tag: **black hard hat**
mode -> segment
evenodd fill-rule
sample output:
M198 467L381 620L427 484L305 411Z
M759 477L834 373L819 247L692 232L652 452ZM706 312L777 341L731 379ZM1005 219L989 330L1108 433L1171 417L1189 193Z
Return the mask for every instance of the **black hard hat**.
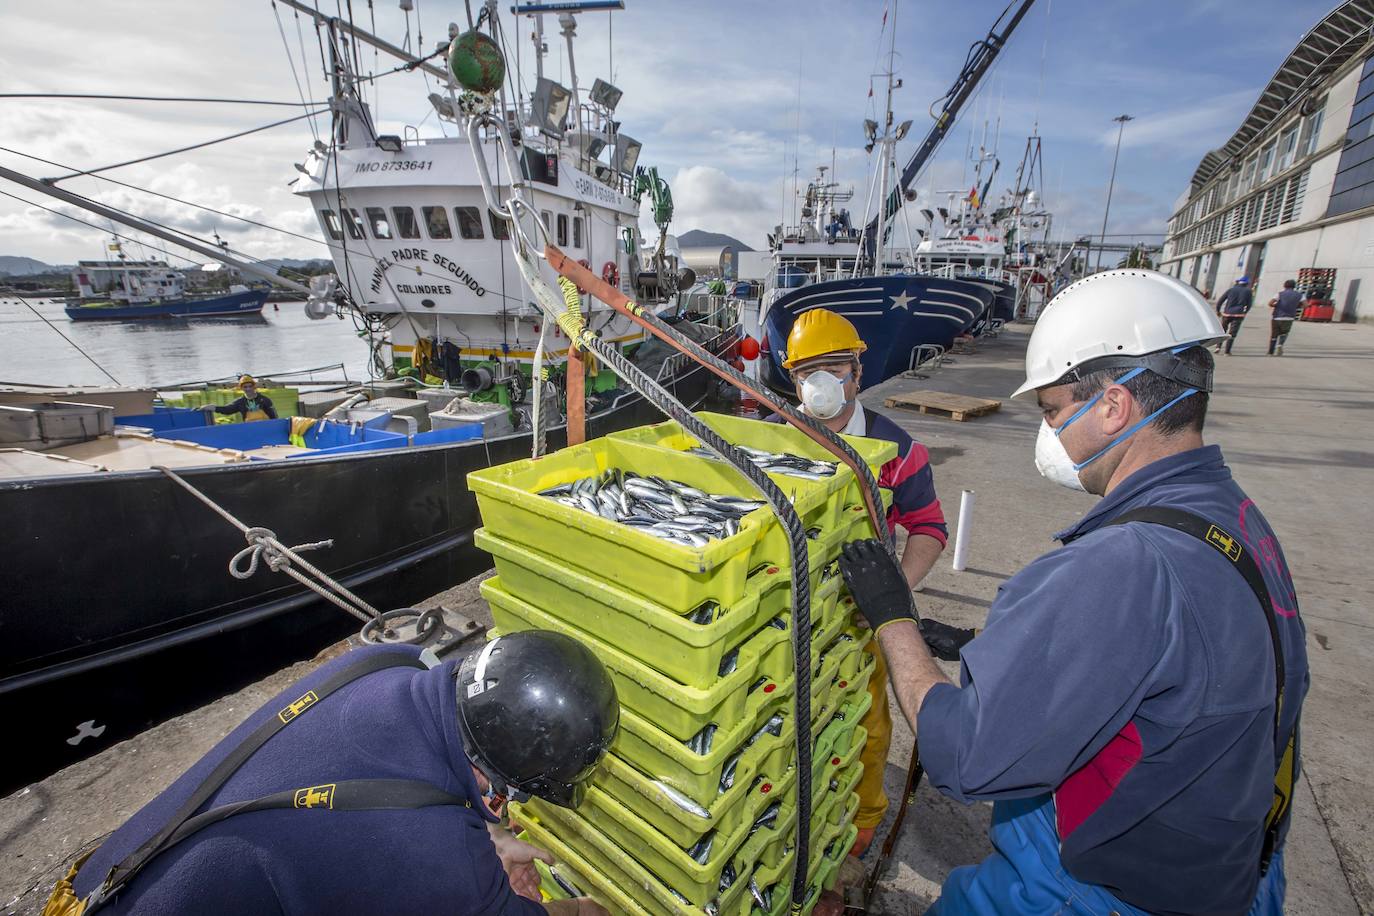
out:
M619 707L615 687L605 667L585 645L567 636L542 629L502 635L466 659L457 671L458 721L468 759L486 775L496 791L520 800L531 795L568 808L578 807L585 793L585 785L614 739L619 724Z

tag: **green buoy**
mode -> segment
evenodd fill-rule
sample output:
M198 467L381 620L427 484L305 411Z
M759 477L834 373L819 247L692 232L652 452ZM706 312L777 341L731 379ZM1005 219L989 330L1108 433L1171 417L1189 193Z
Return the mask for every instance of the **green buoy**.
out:
M486 34L473 30L461 35L451 43L448 61L449 67L459 84L469 91L485 95L494 92L501 86L505 72L505 62L502 52L492 38Z

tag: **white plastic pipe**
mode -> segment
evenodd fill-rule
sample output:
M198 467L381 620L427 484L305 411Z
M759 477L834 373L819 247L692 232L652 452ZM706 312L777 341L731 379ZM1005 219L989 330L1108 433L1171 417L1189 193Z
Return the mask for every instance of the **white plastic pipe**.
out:
M975 502L975 491L964 488L962 492L957 526L955 547L953 555L953 571L964 571L967 567L968 552L971 539L971 519Z

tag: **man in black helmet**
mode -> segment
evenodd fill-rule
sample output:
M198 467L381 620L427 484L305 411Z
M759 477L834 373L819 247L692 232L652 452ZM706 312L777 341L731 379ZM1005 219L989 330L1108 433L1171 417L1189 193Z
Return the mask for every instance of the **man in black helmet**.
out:
M540 914L598 916L606 911L587 898L540 904L534 860L551 857L516 838L498 822L505 797L534 795L561 805L575 805L619 726L615 688L601 663L581 643L556 633L531 631L501 636L461 662L398 646L358 649L323 666L266 704L107 839L54 893L49 912L80 912L53 908L54 903L86 901L86 913L359 913Z

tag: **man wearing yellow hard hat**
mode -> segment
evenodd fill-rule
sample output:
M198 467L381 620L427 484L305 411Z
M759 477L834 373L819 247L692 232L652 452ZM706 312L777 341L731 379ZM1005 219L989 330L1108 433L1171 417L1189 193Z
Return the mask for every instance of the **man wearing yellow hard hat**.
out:
M239 380L239 386L243 395L229 404L220 406L207 405L206 410L211 410L220 415L240 414L239 421L251 421L267 419L277 419L278 415L271 400L266 396L258 392L255 378L245 374Z
M892 490L894 500L886 518L890 529L903 528L908 534L900 565L910 588L918 586L945 547L948 529L936 494L927 450L889 418L865 408L858 400L862 370L860 356L867 348L851 321L834 312L818 308L801 313L789 333L783 365L791 374L803 411L837 433L883 439L897 444L897 456L882 467L878 485ZM854 822L861 832L851 854L860 855L865 851L888 806L882 783L892 730L887 696L885 663L875 639L866 649L876 657L878 666L868 685L874 702L862 723L870 736L862 756L864 771L859 787L860 807Z

